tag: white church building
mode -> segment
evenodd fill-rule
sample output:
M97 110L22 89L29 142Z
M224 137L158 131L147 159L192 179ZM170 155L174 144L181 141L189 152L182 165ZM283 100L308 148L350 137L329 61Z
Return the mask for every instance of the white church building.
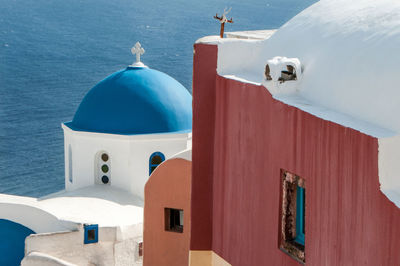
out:
M152 171L162 162L185 150L191 149L192 107L192 98L189 92L176 80L164 73L149 68L140 62L140 55L145 52L138 42L132 49L132 53L136 54L136 62L124 69L116 72L101 81L88 92L80 104L71 122L61 124L64 131L65 165L65 190L40 198L34 198L0 194L0 235L7 235L7 239L0 239L0 265L110 265L142 265L142 247L144 187Z

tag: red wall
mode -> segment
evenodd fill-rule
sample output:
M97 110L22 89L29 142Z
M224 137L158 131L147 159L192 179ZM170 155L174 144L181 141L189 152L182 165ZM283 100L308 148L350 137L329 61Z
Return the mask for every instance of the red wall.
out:
M377 157L378 153L377 139L348 128L320 119L302 111L274 100L264 87L242 83L217 76L215 90L215 134L213 140L202 142L202 146L214 147L212 172L204 170L200 160L198 167L193 169L193 183L212 177L214 186L207 196L213 199L211 207L208 201L201 202L199 198L192 198L192 213L196 213L199 207L212 209L212 249L234 266L265 265L298 265L298 263L278 249L280 178L280 168L302 176L306 181L306 265L400 265L400 210L383 195L379 189ZM207 156L202 152L208 148L196 149L196 145L200 140L193 135L193 159ZM208 50L195 49L197 56L213 60L214 54ZM195 116L193 133L197 126L205 122L195 120L209 118ZM194 94L194 104L201 95L202 90ZM191 192L196 195L198 187L193 187ZM198 85L194 81L194 92ZM195 247L194 238L190 245ZM197 51L203 52L200 56Z
M193 98L195 99L193 103L193 145L192 149L197 152L192 154L193 166L192 177L192 197L191 207L197 211L191 215L192 225L190 250L211 250L212 240L212 183L213 161L213 150L215 107L215 91L217 52L216 46L210 45L195 45L194 61L193 68Z

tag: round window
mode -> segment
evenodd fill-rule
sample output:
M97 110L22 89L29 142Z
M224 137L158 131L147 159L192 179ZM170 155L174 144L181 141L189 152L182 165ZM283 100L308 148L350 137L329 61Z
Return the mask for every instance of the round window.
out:
M101 170L105 173L107 173L109 171L109 167L108 166L104 164L103 166L102 164Z
M105 174L104 177L103 175L101 179L103 183L104 184L108 184L109 180L109 179Z
M104 153L101 155L101 159L105 162L107 162L109 158L108 154Z

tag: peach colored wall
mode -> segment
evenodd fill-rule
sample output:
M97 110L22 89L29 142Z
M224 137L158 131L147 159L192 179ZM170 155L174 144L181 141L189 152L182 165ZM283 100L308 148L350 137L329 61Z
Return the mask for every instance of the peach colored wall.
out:
M143 266L187 266L189 259L190 231L190 205L191 183L191 162L183 159L178 158L168 160L163 163L155 170L146 184L145 189L144 222L143 249ZM184 209L184 222L183 233L165 231L164 218L164 208Z

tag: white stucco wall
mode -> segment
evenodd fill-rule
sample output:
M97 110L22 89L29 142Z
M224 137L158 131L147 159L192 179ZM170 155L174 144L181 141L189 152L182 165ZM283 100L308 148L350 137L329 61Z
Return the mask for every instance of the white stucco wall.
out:
M77 231L69 232L64 232L40 234L27 237L25 251L25 258L22 265L34 265L40 258L47 259L49 256L72 264L81 265L141 265L141 259L138 252L138 245L142 240L142 224L138 224L123 228L125 229L122 232L120 227L99 227L98 236L99 236L98 243L88 244L84 244L84 229L82 224ZM42 255L37 257L37 253L49 255L47 257ZM30 254L35 255L30 258Z
M0 218L12 221L28 227L36 233L26 237L25 256L22 266L65 265L142 265L142 260L138 252L138 244L142 242L143 228L143 208L136 205L141 202L133 195L126 191L108 186L102 186L96 185L75 190L56 193L43 198L34 198L0 194ZM83 223L99 224L99 242L95 244L84 244L84 234Z
M381 190L396 206L400 208L400 165L399 161L400 157L400 135L395 136L387 138L382 138L378 139L379 148L378 159L379 175L379 179L381 187Z
M184 159L190 161L192 161L192 149L190 146L190 148L184 151L178 153L174 155L171 159L178 158Z
M38 252L31 252L30 254L21 261L21 266L78 266L75 264L73 264L57 258L44 253Z
M100 179L96 182L96 178L100 178L96 161L97 156L100 151L105 151L109 155L110 175L110 185L122 189L126 190L143 199L144 186L149 176L149 159L151 154L155 152L161 152L165 155L165 159L169 159L175 154L188 148L191 143L191 133L171 134L124 135L106 134L74 131L63 125L64 133L65 157L65 180L66 190L74 190L83 187L101 183ZM72 176L73 182L69 182L70 176L70 169L72 169ZM68 151L71 146L72 155ZM72 157L72 164L69 163Z

